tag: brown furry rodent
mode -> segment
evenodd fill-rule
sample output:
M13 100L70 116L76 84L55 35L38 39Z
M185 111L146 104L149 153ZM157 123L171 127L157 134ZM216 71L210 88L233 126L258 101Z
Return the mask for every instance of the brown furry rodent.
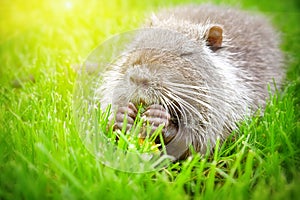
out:
M273 78L279 86L284 76L283 63L284 57L279 48L280 39L278 35L265 18L259 15L254 15L236 9L211 5L192 5L165 10L152 16L147 23L148 30L136 34L135 38L128 46L128 53L112 69L105 73L103 83L99 90L102 108L110 104L116 113L116 127L121 129L125 114L128 121L127 128L130 129L135 119L137 112L137 106L141 103L147 107L143 115L153 126L153 131L161 124L165 125L163 133L167 153L178 159L182 159L189 155L190 144L198 152L203 154L215 147L217 139L224 140L235 129L238 122L261 106L263 108L268 94L267 86L269 82L273 91Z

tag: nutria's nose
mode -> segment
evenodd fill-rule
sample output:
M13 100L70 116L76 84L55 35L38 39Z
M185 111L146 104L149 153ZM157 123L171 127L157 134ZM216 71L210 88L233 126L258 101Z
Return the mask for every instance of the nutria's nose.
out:
M137 85L146 86L150 85L149 84L149 79L145 77L141 77L136 75L131 75L129 79L131 83L133 83Z

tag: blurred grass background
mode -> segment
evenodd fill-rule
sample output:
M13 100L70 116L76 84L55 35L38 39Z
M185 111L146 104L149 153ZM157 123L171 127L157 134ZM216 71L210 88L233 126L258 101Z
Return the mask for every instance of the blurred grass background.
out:
M140 25L147 14L160 8L192 2L201 3L205 1L172 0L162 1L156 0L150 1L128 0L74 1L2 0L0 6L0 199L173 199L187 199L191 198L216 199L299 199L300 179L299 167L300 163L300 124L299 120L300 68L300 3L296 0L257 1L215 0L213 3L235 5L245 9L262 12L271 17L275 27L282 32L282 49L286 52L289 62L287 69L287 83L283 92L272 97L267 107L265 116L261 119L256 117L242 124L240 130L240 139L236 142L227 141L213 158L197 158L173 165L162 171L144 174L128 174L112 170L95 161L82 144L77 134L72 117L72 98L74 82L76 78L75 67L81 64L93 49L111 35L136 28Z

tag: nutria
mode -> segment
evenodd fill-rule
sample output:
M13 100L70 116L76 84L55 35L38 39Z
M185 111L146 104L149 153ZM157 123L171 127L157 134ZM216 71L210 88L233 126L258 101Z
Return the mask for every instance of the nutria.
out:
M205 5L190 5L164 10L150 17L147 21L143 31L138 32L127 48L126 53L105 73L103 82L98 91L102 108L110 104L116 113L115 128L122 129L124 116L127 116L127 129L130 129L137 115L137 108L141 103L146 107L146 111L142 113L143 117L152 124L154 131L160 124L164 124L163 135L167 153L178 159L186 158L190 153L190 145L196 151L203 154L213 149L218 139L224 141L237 126L238 122L258 109L264 107L268 92L268 83L274 92L274 80L279 88L284 74L283 65L284 57L279 47L280 43L279 35L272 27L265 17L236 9L223 6Z

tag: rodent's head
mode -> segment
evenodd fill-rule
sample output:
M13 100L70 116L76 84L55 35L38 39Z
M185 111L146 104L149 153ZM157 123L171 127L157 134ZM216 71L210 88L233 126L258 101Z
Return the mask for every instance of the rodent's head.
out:
M153 104L162 104L166 101L165 97L172 94L167 94L169 88L176 87L174 84L181 84L183 85L192 84L193 80L191 73L192 69L189 62L168 52L164 52L156 49L152 49L148 50L142 50L130 53L130 56L126 62L120 70L123 77L120 79L114 95L114 99L121 99L121 101L125 100L124 97L126 97L126 101L129 101L133 103L137 106L141 103L147 106Z
M162 104L174 117L178 118L183 116L187 120L196 115L204 121L202 113L207 109L207 103L206 95L208 91L206 86L207 80L211 74L212 63L210 54L214 47L219 49L220 41L216 41L215 33L220 30L215 27L210 29L212 32L211 37L206 37L203 41L206 48L199 47L199 44L187 38L182 34L170 34L169 31L165 33L159 32L149 32L149 34L140 36L133 42L127 53L122 56L122 60L113 70L114 87L112 88L113 92L111 101L113 105L125 105L131 102L138 106L141 104L148 106L154 104Z

